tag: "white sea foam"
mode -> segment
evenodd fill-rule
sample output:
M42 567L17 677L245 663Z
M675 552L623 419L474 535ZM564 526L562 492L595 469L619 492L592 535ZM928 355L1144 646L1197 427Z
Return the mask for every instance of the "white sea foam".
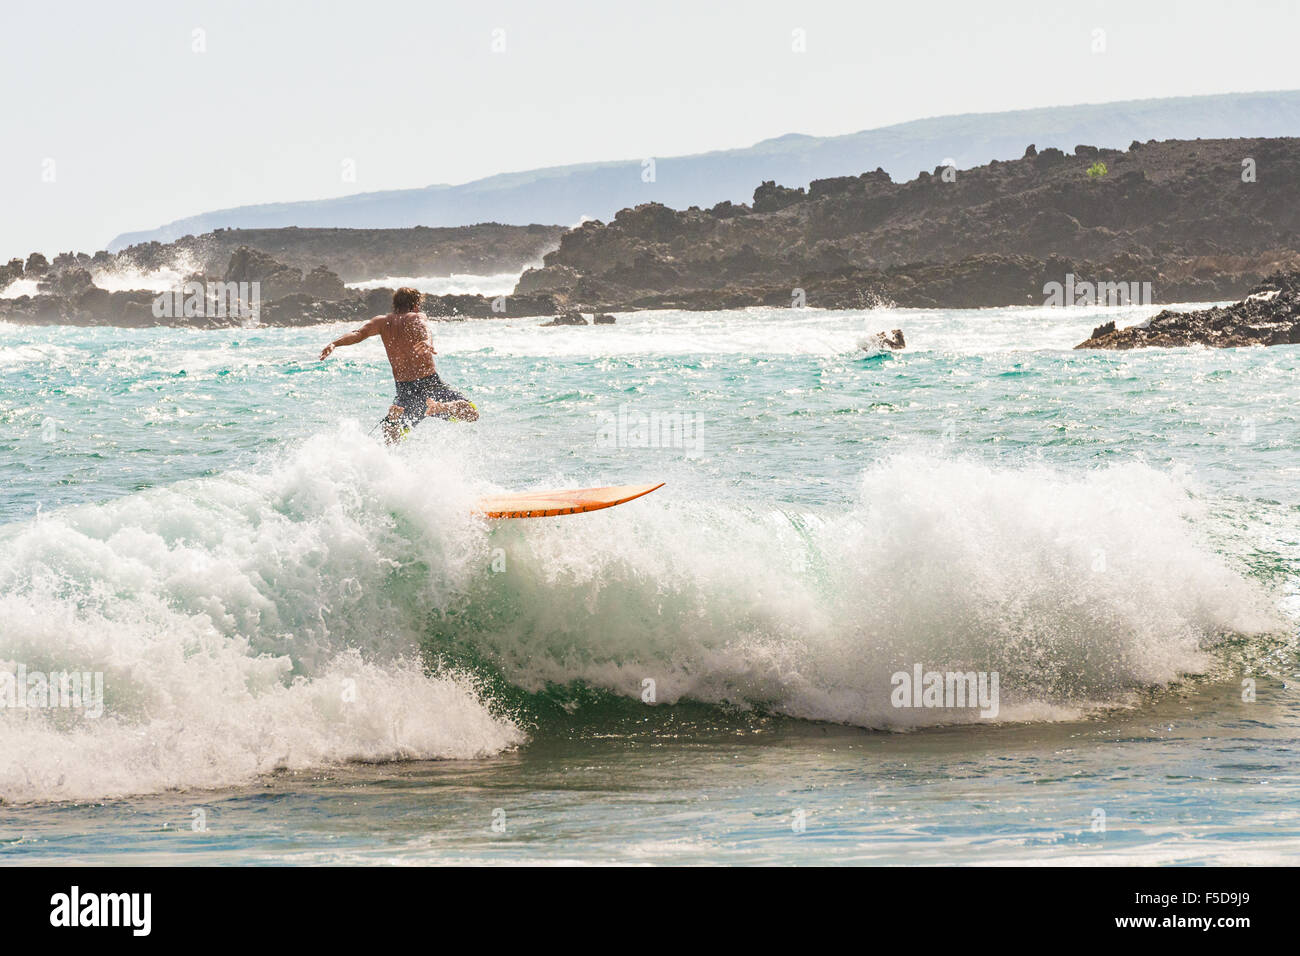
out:
M0 346L0 368L35 363L58 365L78 357L73 349L58 345L29 343L10 346Z
M238 784L271 769L312 767L344 760L483 756L517 744L524 736L510 719L493 713L471 676L453 672L427 674L417 659L417 625L454 583L456 537L430 530L447 524L447 508L469 511L453 492L432 502L420 477L356 437L341 461L320 438L268 473L189 482L100 506L75 508L4 530L0 553L0 667L104 672L106 714L97 720L60 710L0 712L0 796L9 801L81 799L186 787Z
M1264 597L1202 544L1184 519L1196 507L1178 481L1138 464L1069 477L1048 469L1004 470L978 464L898 457L866 471L859 504L846 514L818 517L755 514L661 498L611 513L599 538L574 522L545 529L511 528L511 572L492 588L501 606L476 637L502 661L511 679L531 689L579 679L635 696L650 678L661 702L688 698L764 706L794 716L892 728L980 719L971 712L894 709L889 701L890 675L920 662L926 669L1000 672L1003 720L1067 719L1099 705L1123 703L1139 688L1170 682L1209 665L1206 649L1221 631L1264 631L1278 625Z
M201 271L198 261L188 254L182 253L175 256L170 264L157 269L144 269L126 262L118 263L111 267L92 267L91 272L95 285L110 292L138 290L160 292L180 289L188 276Z
M862 343L880 331L902 328L909 348L899 356L939 351L957 356L983 356L997 353L1069 350L1088 337L1095 326L1114 319L1121 327L1145 320L1154 310L1150 307L1053 309L1044 307L953 311L908 309L841 311L782 308L755 308L724 312L647 311L617 314L614 325L541 327L542 317L442 324L435 332L449 352L491 351L495 355L585 358L617 356L692 355L815 356L863 358ZM1119 361L1114 354L1106 354L1094 361Z
M507 272L487 275L467 274L458 274L431 276L390 276L349 283L348 288L363 289L413 287L427 295L461 295L476 294L488 296L504 295L512 292L522 272Z
M451 443L416 442L388 455L348 427L312 438L273 464L65 511L0 532L0 662L51 672L72 668L105 673L105 716L96 721L58 712L0 713L0 795L9 800L67 799L239 783L277 767L305 767L357 759L483 756L522 742L524 735L465 671L425 671L416 654L464 647L527 692L580 681L638 700L651 685L660 704L685 699L766 708L793 716L890 729L979 719L971 712L893 709L889 700L891 672L912 667L1000 672L1003 721L1065 718L1209 667L1208 648L1220 632L1252 632L1274 627L1266 598L1207 547L1187 520L1197 506L1177 479L1136 463L1069 476L1046 468L1010 469L924 457L891 459L865 470L858 504L840 513L799 516L715 500L676 499L670 490L596 517L490 524L471 516L473 497L487 488Z
M172 264L158 269L143 269L128 263L110 267L94 266L90 270L93 281L97 287L111 292L137 290L158 292L179 289L187 277L198 270L198 263L189 256L178 256ZM24 295L35 296L39 294L38 279L17 279L0 291L0 298L14 299Z
M0 290L0 299L16 299L23 296L35 296L39 294L38 279L17 279Z

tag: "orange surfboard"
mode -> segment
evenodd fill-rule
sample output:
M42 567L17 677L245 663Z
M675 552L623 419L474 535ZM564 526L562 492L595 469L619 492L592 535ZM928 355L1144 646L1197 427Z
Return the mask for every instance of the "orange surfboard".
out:
M662 487L664 483L654 484L539 491L488 496L479 501L475 510L489 518L536 518L581 513L604 509L636 499Z

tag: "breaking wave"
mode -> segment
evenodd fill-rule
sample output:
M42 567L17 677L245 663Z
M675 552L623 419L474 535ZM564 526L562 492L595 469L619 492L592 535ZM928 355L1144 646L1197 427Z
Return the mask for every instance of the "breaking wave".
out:
M852 507L815 514L674 494L671 485L644 500L597 515L493 524L473 516L472 501L490 485L454 448L415 441L387 455L351 425L309 439L256 469L189 481L0 528L0 670L103 672L103 715L95 718L64 708L19 708L0 715L0 796L9 801L85 799L177 788L236 785L278 768L303 768L353 760L485 757L527 740L530 696L580 686L628 700L685 701L891 730L980 718L974 713L892 707L891 674L914 667L999 673L1002 720L1062 719L1211 668L1220 635L1264 633L1279 625L1267 594L1212 550L1196 531L1197 502L1177 478L1138 463L1073 474L1044 467L1008 469L939 458L898 456L866 469Z

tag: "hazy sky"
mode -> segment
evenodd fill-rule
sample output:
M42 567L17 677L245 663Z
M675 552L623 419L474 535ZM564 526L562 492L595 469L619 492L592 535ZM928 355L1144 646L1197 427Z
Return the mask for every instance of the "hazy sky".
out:
M837 134L933 115L1175 95L1300 88L1300 4L1297 0L1144 2L1131 0L968 2L844 2L544 0L526 3L359 0L340 2L133 0L32 4L6 0L0 27L0 75L5 95L0 110L0 257L101 248L113 235L228 206L465 181L499 172L593 160L672 155L745 145L783 133ZM804 30L806 53L793 51L794 30ZM1105 30L1105 53L1091 51L1097 29ZM343 181L343 161L354 163L355 182Z

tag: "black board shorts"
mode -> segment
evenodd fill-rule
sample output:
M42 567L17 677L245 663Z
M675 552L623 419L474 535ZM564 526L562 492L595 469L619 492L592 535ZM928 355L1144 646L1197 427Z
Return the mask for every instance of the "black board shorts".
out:
M397 419L390 417L384 420L409 428L413 427L426 417L427 400L432 399L439 402L467 401L465 396L447 386L436 373L418 380L396 383L396 394L391 404L402 407L403 411ZM442 413L434 416L449 421L453 416Z

